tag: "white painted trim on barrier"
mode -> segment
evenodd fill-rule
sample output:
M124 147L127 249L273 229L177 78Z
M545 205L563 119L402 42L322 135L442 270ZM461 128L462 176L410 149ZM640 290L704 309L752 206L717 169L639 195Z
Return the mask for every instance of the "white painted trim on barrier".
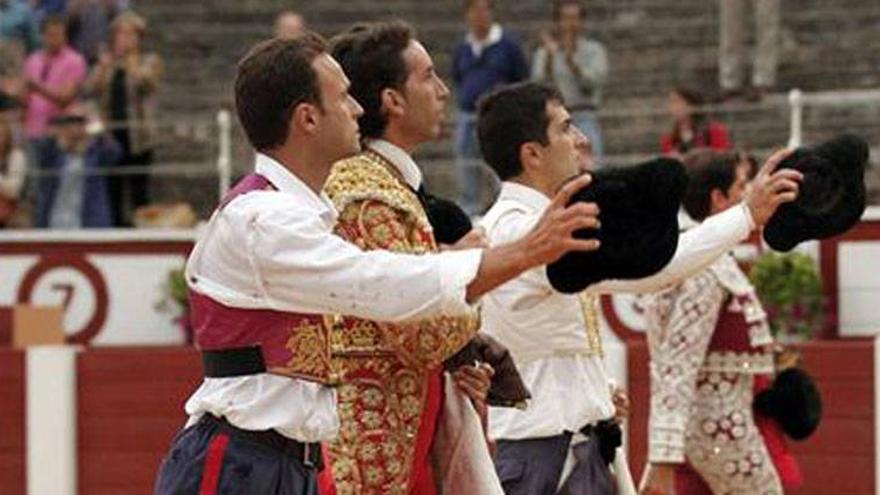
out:
M75 495L77 490L77 460L76 429L77 419L76 396L76 346L37 346L26 349L26 449L27 467L26 474L28 495Z
M874 393L874 430L875 444L874 448L875 480L875 488L874 493L880 493L880 335L874 338L874 368L873 372L874 380L873 395Z

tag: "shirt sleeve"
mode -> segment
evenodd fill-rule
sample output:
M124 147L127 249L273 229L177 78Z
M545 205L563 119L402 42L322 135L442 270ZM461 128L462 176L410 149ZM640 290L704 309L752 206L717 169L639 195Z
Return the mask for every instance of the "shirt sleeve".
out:
M534 52L531 69L531 79L537 81L546 81L546 71L547 53L544 48L539 48Z
M657 291L681 281L705 268L720 256L746 239L755 226L748 208L743 202L723 212L712 216L700 224L680 235L677 249L672 259L660 272L645 278L633 280L609 280L588 287L587 291L604 293L627 292L641 293Z
M649 326L651 393L649 423L649 462L684 463L685 434L696 392L697 376L713 334L726 293L709 272L705 272L688 280L678 287L665 293L655 295L649 310L660 314Z
M604 84L608 71L608 67L606 51L602 45L598 43L590 43L586 49L578 52L574 60L580 71L580 85L586 89L590 89Z
M8 158L9 161L6 175L0 175L0 194L6 198L12 200L18 199L24 184L27 170L26 159L23 152L19 149L13 149Z
M278 208L245 221L246 251L264 296L275 309L317 313L338 313L372 320L394 322L444 315L461 315L472 309L466 300L466 286L475 278L481 261L482 250L467 250L421 255L396 254L385 251L363 251L332 233L317 216L298 214L296 210Z

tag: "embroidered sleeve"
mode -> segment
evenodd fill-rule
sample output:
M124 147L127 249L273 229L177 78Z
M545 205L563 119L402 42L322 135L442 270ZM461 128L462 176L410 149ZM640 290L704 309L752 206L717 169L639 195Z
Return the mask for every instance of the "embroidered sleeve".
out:
M407 214L375 199L349 203L340 214L336 229L338 234L366 250L380 249L413 254L422 254L434 251L435 245L430 234L419 228L417 222ZM478 327L478 318L475 314L459 317L441 316L411 323L390 324L377 322L383 341L394 350L401 360L414 367L431 368L438 366L447 358L453 355L475 334Z
M648 308L651 382L651 403L649 421L649 462L680 463L684 461L684 446L685 434L695 393L697 374L703 361L718 319L720 309L726 293L709 271L686 280L681 285L651 297Z

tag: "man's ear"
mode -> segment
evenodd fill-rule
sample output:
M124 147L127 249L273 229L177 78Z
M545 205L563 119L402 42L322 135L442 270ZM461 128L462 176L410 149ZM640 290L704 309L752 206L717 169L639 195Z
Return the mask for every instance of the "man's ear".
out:
M391 115L399 116L405 113L403 96L400 92L392 88L386 88L381 91L380 95L382 107L381 111Z
M290 127L290 133L296 132L301 134L310 135L315 133L320 120L320 113L315 105L308 103L301 103L295 107L291 120Z
M722 209L727 206L728 200L728 196L719 188L713 188L710 192L710 211L718 211Z
M523 171L530 171L540 167L542 162L543 154L543 149L537 142L526 142L521 145L519 151L519 159L523 169Z

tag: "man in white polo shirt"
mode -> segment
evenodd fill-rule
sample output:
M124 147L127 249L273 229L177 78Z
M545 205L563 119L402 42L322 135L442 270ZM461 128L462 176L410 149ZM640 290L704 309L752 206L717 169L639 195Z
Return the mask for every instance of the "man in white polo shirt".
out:
M619 443L619 429L614 422L615 410L599 338L597 294L611 292L652 292L691 275L746 238L752 230L766 222L781 202L793 200L800 174L784 170L765 176L742 202L681 236L674 258L662 271L646 279L627 281L606 281L593 285L581 294L563 295L552 288L543 267L533 269L494 290L482 298L482 331L496 338L509 348L533 396L526 411L490 408L490 436L497 441L496 468L506 494L541 495L561 493L615 493L615 480L608 466L614 459L614 436ZM536 83L523 83L499 89L481 103L478 116L478 134L483 157L503 181L500 196L481 222L492 247L522 239L537 221L553 195L564 182L590 166L589 140L574 126L558 90ZM765 167L774 167L785 155L785 151L772 156ZM579 475L566 479L572 464ZM592 469L578 470L578 464L591 465ZM573 446L578 455L570 455Z

